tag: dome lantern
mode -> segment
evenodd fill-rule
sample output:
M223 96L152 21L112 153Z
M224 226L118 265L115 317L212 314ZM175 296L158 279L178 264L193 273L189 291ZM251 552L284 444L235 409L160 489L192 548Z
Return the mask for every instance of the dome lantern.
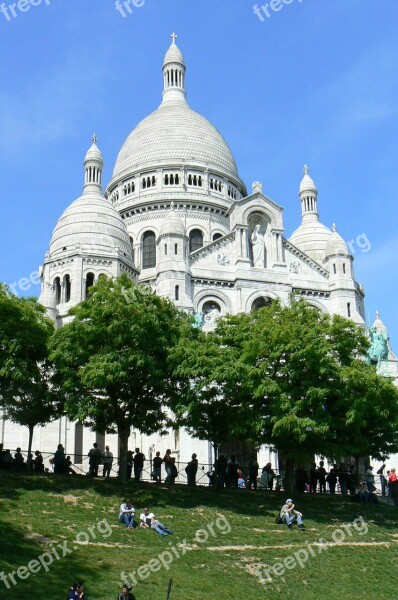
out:
M97 138L95 133L92 139L92 145L86 155L84 163L85 174L84 189L84 194L95 192L102 193L102 173L104 164L102 154L97 145Z
M163 99L163 103L168 102L185 102L186 97L185 86L185 75L186 71L185 62L182 54L176 44L177 35L174 33L170 36L172 39L172 43L165 56L163 64L163 76L164 82Z
M317 197L318 193L317 188L313 180L310 176L308 166L304 165L304 176L301 182L299 190L299 194L301 202L302 216L302 221L319 221L319 217L317 203Z

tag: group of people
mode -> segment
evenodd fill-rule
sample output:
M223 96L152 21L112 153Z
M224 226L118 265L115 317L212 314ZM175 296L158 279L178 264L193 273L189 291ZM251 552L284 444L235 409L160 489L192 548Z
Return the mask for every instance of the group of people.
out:
M152 529L162 536L172 535L172 531L167 527L162 524L148 508L144 508L139 518L139 526L145 529ZM129 530L133 531L135 527L135 510L130 499L126 499L120 506L119 513L119 522L124 524Z
M3 444L0 443L0 469L4 470L23 471L28 469L28 465L29 463L30 469L38 473L40 472L44 472L44 464L43 457L40 451L37 450L33 456L32 452L29 456L30 461L26 460L20 447L17 447L13 456L9 449L3 449Z
M85 594L83 582L77 580L71 587L68 592L67 599L65 600L88 600L88 596ZM117 595L118 600L135 600L135 597L132 591L132 586L123 582L121 592Z

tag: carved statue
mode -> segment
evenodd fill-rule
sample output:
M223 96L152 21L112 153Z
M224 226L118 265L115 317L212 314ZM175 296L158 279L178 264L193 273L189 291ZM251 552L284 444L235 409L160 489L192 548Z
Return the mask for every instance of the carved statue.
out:
M251 237L251 242L253 258L253 267L265 267L265 252L264 235L260 231L260 224L257 224L255 227Z
M377 370L380 371L381 364L383 360L386 362L388 361L388 338L387 331L383 330L377 331L376 327L372 326L369 330L370 342L371 340L371 346L368 352L368 363L377 365Z
M195 321L193 327L199 329L201 329L203 325L204 321L202 313L195 313L194 317Z

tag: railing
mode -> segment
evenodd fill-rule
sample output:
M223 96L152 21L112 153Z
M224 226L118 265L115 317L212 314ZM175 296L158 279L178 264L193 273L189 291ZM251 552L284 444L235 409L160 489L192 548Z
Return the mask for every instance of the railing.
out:
M199 463L196 475L196 485L202 486L217 485L217 480L208 475L214 472L213 465L205 463ZM76 475L90 475L89 456L81 456L81 462L72 463L65 474ZM173 481L178 484L188 484L188 479L185 470L187 462L176 462L177 474ZM146 460L139 480L143 481L156 483L152 474L153 471L151 461ZM53 472L50 461L54 458L54 453L42 453L44 468L44 472L50 474ZM283 489L283 474L280 474L278 470L274 470L275 475L273 479L273 485L271 489L278 491ZM387 495L388 489L386 490L382 484L380 476L376 476L375 481L376 493L379 495ZM110 477L117 478L119 473L119 458L114 456L110 473ZM11 464L11 470L25 472L27 468L27 462L28 452L23 449L22 454L25 461L20 469L15 469ZM267 491L269 488L261 479L261 468L257 482L257 486L259 490ZM165 484L167 476L164 464L162 464L161 473L161 482ZM242 465L243 477L247 483L248 473L248 465ZM98 467L98 477L103 477L104 465L100 464ZM335 493L341 495L341 489L338 480L335 487ZM131 479L135 480L133 464L131 471ZM329 494L330 492L328 483L326 483L326 493ZM319 494L319 481L317 487L317 494ZM364 479L363 474L360 478Z

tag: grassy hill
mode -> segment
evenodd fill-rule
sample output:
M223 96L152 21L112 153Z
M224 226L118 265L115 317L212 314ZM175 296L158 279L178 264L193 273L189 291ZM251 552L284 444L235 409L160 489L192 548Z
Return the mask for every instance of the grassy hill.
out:
M275 524L275 515L286 499L284 494L238 490L222 490L218 492L208 488L172 487L130 483L125 486L114 480L90 480L84 477L18 476L1 472L0 477L0 571L7 575L0 583L0 598L39 600L65 599L68 588L75 579L84 579L89 600L111 600L117 598L123 571L138 582L134 589L137 600L165 600L169 576L173 578L171 600L236 600L242 598L284 600L339 600L343 598L389 600L394 596L386 582L393 580L398 558L398 511L392 507L381 505L359 506L346 497L295 496L296 504L305 516L306 533ZM140 529L130 531L117 522L118 508L125 496L131 497L138 514L144 506L149 506L160 520L174 531L174 535L163 538L153 531ZM259 568L264 583L258 578Z

